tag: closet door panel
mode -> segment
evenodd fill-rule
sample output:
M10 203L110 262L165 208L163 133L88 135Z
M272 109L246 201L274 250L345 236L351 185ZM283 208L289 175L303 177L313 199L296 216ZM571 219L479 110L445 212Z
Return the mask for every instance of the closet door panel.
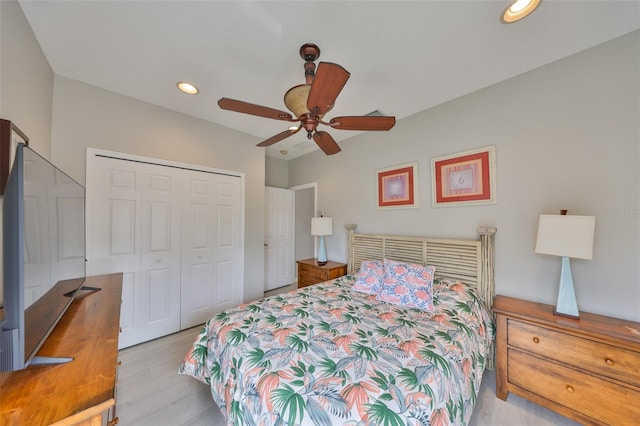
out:
M219 312L242 302L243 273L241 260L243 256L240 207L241 203L240 197L241 195L239 179L234 177L219 175L216 181L215 201L217 212L216 217L217 231L216 246L214 251L216 270L216 276L215 287L217 291L217 295L212 305L214 312Z
M92 222L91 261L88 266L88 272L92 275L112 273L117 271L126 273L139 271L139 264L140 248L138 242L140 238L140 233L138 217L141 200L136 171L130 169L130 165L125 162L118 162L111 165L112 160L100 158L96 163L94 170L96 190L100 192L99 196L92 197Z
M119 348L133 344L135 332L136 291L140 282L140 226L138 218L141 204L141 196L138 175L134 167L127 162L98 157L95 160L91 171L93 175L93 187L86 189L92 223L89 259L87 266L87 275L93 275L123 272L122 300L120 324L122 330L119 340Z
M121 309L121 333L119 341L120 348L129 346L174 332L179 330L179 305L174 301L179 299L179 258L180 254L179 237L179 185L180 173L171 168L103 157L97 157L93 163L90 213L92 225L88 273L92 275L123 272L123 303ZM168 306L167 301L172 301L172 306Z
M242 247L240 239L240 179L236 177L189 171L184 170L183 175L183 192L184 196L182 270L182 287L181 328L185 329L203 323L220 310L242 303Z
M234 210L232 206L228 205L218 206L217 239L215 272L216 274L217 292L214 306L217 312L227 306L233 305L234 297L234 271L233 252L236 243L233 220Z
M189 300L185 301L191 308L191 312L202 312L208 309L208 299L200 296L203 294L207 294L209 291L207 287L210 281L208 278L211 273L209 264L203 263L192 263L187 273L189 275L188 280L191 284L191 290L188 295ZM187 328L191 325L187 325Z
M145 164L139 167L142 181L141 246L141 278L135 308L136 340L145 341L172 333L180 330L180 305L176 302L180 297L180 209L179 202L181 189L180 182L180 171L174 168Z
M183 274L183 281L190 286L190 290L182 292L184 297L189 297L183 301L183 306L190 310L191 314L183 316L182 328L189 328L198 319L190 319L191 315L197 318L207 313L209 296L203 298L211 292L208 286L211 280L212 268L209 261L212 257L211 240L213 236L212 227L206 218L210 217L211 210L208 203L192 203L190 211L191 215L183 217L184 222L190 220L190 224L185 222L185 229L189 230L190 234L186 241L192 245L184 248L184 252L189 254L189 259L182 263L186 269Z
M171 319L171 305L173 304L171 294L172 279L171 278L171 271L166 268L147 271L145 280L143 280L142 293L146 299L143 305L146 309L146 324L150 326L154 326L158 325L162 328L162 323Z
M107 214L107 224L108 228L105 229L109 236L108 240L107 255L113 256L120 255L136 255L136 220L137 200L113 200L107 200L108 209Z
M183 231L182 248L181 287L181 328L185 329L203 323L209 318L211 301L216 297L214 288L212 284L214 268L213 261L214 256L215 216L212 181L213 177L208 174L183 171L183 204L182 227Z
M216 286L216 295L215 302L213 306L216 312L218 312L228 307L236 305L234 295L233 276L234 278L234 266L232 261L218 261L215 270L217 283L223 283L220 285Z

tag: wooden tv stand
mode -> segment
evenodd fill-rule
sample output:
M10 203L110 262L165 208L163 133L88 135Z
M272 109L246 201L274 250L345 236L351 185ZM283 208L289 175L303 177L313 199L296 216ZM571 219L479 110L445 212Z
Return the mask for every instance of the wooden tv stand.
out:
M48 425L65 426L76 425L97 426L103 424L103 414L111 410L110 424L118 423L115 414L115 395L122 282L122 273L88 277L85 285L102 289L74 301L36 355L50 357L72 357L74 361L56 365L32 365L23 370L0 374L0 425Z

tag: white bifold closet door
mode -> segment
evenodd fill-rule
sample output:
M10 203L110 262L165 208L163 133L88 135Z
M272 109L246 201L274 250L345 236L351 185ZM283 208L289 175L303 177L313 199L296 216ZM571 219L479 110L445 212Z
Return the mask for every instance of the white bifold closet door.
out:
M218 312L242 302L242 260L244 256L242 251L240 213L241 195L239 178L232 176L188 171L184 171L183 177L182 228L181 299L181 328L185 329L203 323L211 317L213 312Z
M120 349L203 323L216 312L242 302L243 264L244 256L241 237L241 183L239 177L95 155L91 162L92 179L87 182L87 205L90 230L90 249L88 270L92 275L117 272L124 273L121 313Z

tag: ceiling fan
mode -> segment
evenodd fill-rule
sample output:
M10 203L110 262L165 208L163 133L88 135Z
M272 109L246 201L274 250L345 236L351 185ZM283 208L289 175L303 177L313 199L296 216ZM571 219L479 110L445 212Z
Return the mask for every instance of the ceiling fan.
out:
M297 127L293 127L263 141L256 146L264 147L269 146L295 134L302 129L306 130L308 139L313 138L319 147L328 155L337 154L341 149L329 133L316 130L319 124L327 125L335 129L371 131L387 131L395 125L395 117L387 116L346 116L333 118L329 121L323 121L324 115L331 110L337 97L351 74L338 64L324 62L320 62L317 68L314 62L320 55L320 49L314 44L307 43L300 48L300 55L305 61L304 67L306 83L294 87L287 91L284 97L285 106L294 114L275 109L229 98L221 98L217 103L222 109L254 115L267 118L291 122L300 122Z

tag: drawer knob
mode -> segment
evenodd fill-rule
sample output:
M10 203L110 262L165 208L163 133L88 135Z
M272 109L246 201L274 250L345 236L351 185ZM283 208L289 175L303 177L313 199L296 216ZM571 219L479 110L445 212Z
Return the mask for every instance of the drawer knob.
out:
M566 388L567 392L572 393L574 393L575 390L574 389L571 385L567 385Z
M610 366L613 366L615 364L613 360L608 358L606 358L605 361L606 364Z
M533 337L533 342L537 344L541 341L540 340L538 337Z

